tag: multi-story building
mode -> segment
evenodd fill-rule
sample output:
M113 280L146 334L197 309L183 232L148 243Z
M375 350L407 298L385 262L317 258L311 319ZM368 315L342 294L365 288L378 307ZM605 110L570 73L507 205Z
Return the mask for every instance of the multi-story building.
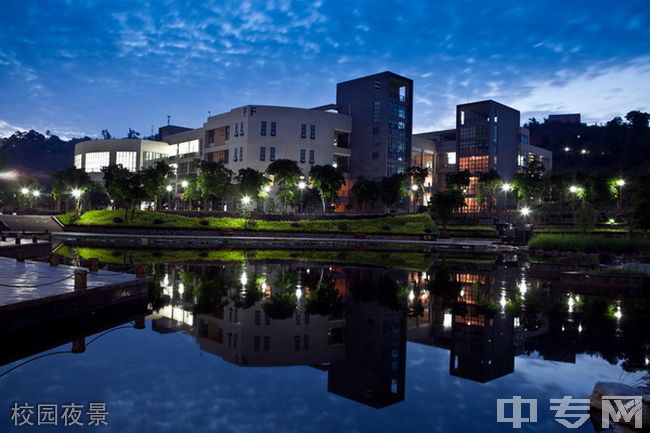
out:
M337 84L337 98L336 102L339 112L351 116L352 122L351 142L353 143L350 161L350 171L354 177L376 178L406 171L410 164L412 128L413 81L389 71L355 79Z
M466 211L479 211L475 188L480 174L495 169L504 180L509 180L532 161L542 162L547 170L552 167L552 153L530 144L528 129L520 128L520 112L492 100L457 105L455 129L412 135L413 81L391 72L383 72L337 84L336 103L310 109L278 106L246 105L208 118L201 127L194 129L168 125L159 129L159 141L143 140L97 140L78 143L75 149L75 166L90 172L94 180L101 180L101 167L110 164L121 164L134 171L160 160L166 160L176 171L176 192L181 181L197 172L198 161L221 161L234 173L243 168L252 168L262 172L276 159L288 159L296 161L306 177L313 165L331 164L339 169L349 181L338 195L346 195L355 178L377 178L405 172L412 166L425 167L431 172L426 180L422 204L426 204L434 191L445 189L447 175L468 169L472 174L466 194ZM347 203L347 197L341 197L341 203Z

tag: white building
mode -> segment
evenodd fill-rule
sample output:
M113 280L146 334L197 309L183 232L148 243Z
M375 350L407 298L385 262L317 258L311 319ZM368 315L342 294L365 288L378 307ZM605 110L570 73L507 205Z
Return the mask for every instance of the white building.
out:
M110 139L108 140L93 140L77 143L75 146L74 167L87 171L93 181L102 181L103 177L101 169L106 166L113 164L119 164L134 172L153 165L158 161L167 160L172 154L172 147L163 142L139 139Z

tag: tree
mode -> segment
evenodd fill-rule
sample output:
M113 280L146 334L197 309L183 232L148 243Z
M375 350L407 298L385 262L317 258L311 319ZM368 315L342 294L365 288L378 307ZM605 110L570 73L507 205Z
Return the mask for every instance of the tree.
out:
M270 164L267 168L266 173L271 176L273 176L273 181L278 184L278 195L285 209L288 204L297 204L299 195L298 185L303 174L297 163L295 161L287 159L278 159Z
M187 187L184 188L181 194L181 199L189 203L191 208L192 202L199 201L201 198L201 194L198 185L196 176L193 175L185 179L187 182Z
M144 180L141 173L132 173L120 164L118 165L110 165L101 169L104 175L104 184L108 195L113 201L115 206L119 208L124 208L125 212L125 220L129 221L129 209L131 209L131 220L133 219L136 206L140 204L142 200L146 199L146 195L144 187Z
M130 128L129 128L127 136L128 139L135 139L140 137L140 133Z
M75 199L77 212L81 212L81 195L89 190L92 184L89 174L83 170L73 167L72 167L52 173L53 183L51 189L51 193L52 197L56 202L57 209L60 210L62 197L71 197ZM75 193L79 196L74 197Z
M638 177L633 186L634 190L632 205L631 223L634 228L644 230L650 230L650 212L647 210L650 209L650 174L646 174Z
M450 189L452 190L437 192L432 197L429 206L430 211L433 215L440 223L445 233L446 233L447 226L452 217L454 212L464 206L465 202L462 192L457 189Z
M361 177L358 177L350 189L350 194L353 200L358 204L360 209L363 210L364 204L368 203L371 207L375 205L380 198L381 186L379 182Z
M454 189L463 190L468 188L470 181L471 174L469 170L465 170L457 172L453 173L446 174L446 181L448 189Z
M394 206L404 197L408 196L408 189L406 185L407 181L407 175L403 173L396 173L392 175L381 179L381 186L380 197L385 206L390 209Z
M208 161L200 161L197 180L197 185L202 197L210 202L210 209L214 209L214 204L220 205L224 203L231 191L233 172L224 166L223 161L214 162Z
M158 206L158 199L163 193L168 180L174 173L172 168L164 161L158 161L155 166L148 167L142 170L142 177L144 192L147 200L155 202Z
M545 167L541 162L535 161L531 161L526 168L524 172L515 174L513 178L513 183L518 193L518 197L527 201L533 202L541 198L544 186L544 175Z
M102 134L103 139L107 140L112 139L112 135L110 133L107 129L105 129L101 131L101 136Z
M312 186L318 193L322 202L323 213L327 211L326 204L334 201L340 188L344 184L345 180L341 172L331 165L313 165L309 174Z
M238 192L242 196L247 196L255 200L261 198L265 195L264 188L270 181L264 174L252 168L244 168L240 169L236 178Z
M487 211L492 213L493 209L494 199L496 190L502 183L501 177L496 170L492 169L487 172L479 174L478 181L476 186L477 194L477 200L480 207L487 203Z
M415 195L414 200L415 203L420 203L420 200L423 195L426 180L429 174L429 169L425 167L420 167L414 166L409 168L408 175L410 176L412 184L418 187L413 190Z

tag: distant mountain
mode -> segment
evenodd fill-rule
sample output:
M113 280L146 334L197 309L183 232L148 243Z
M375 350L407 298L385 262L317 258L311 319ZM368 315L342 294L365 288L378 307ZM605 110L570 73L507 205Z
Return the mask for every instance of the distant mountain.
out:
M25 175L35 177L42 181L47 181L52 173L72 166L74 158L74 147L76 143L90 139L89 137L75 138L68 140L62 140L58 136L49 134L44 135L34 130L26 132L18 131L9 137L0 139L0 164L4 169L17 170Z

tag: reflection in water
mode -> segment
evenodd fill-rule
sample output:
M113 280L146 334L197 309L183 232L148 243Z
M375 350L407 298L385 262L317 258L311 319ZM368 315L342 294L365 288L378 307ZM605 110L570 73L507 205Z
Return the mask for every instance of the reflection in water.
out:
M620 362L627 371L647 370L648 336L641 330L650 310L647 298L628 301L562 292L552 282L533 278L525 265L479 269L454 268L441 261L432 274L350 267L296 266L249 263L233 266L188 265L162 266L155 271L162 290L156 298L159 303L152 327L159 332L181 331L195 335L199 347L231 363L243 366L274 366L307 365L326 371L328 375L328 391L373 407L384 407L405 399L406 341L443 348L449 351L449 374L482 383L514 373L515 356L539 355L543 360L575 363L577 353L597 354L612 363Z
M557 281L537 278L527 264L513 262L508 266L447 264L441 260L427 273L339 265L332 266L251 261L234 264L160 264L153 268L154 289L150 298L152 330L162 334L180 332L190 335L201 349L237 366L248 367L309 366L326 372L328 392L372 407L381 408L400 402L406 398L406 341L448 350L449 374L482 384L514 373L516 356L575 364L577 355L584 353L600 357L629 371L649 370L650 342L646 329L650 310L650 301L646 298L621 299L562 291ZM84 337L144 314L145 308L138 305L138 310L106 321L77 321L68 329L40 333L39 338L25 338L3 351L0 362L11 362L73 340L75 350L82 351Z

